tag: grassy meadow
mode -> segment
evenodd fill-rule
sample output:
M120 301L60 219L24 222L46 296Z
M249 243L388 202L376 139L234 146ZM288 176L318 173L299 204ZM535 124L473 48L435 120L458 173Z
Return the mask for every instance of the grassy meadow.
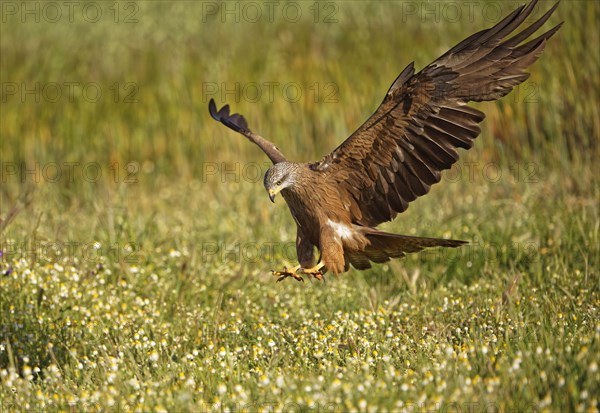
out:
M501 101L477 105L488 114L475 145L427 196L415 201L406 212L382 228L398 233L459 238L471 243L457 250L432 250L362 272L356 271L318 281L276 283L269 271L295 262L295 225L281 198L272 206L261 182L269 160L255 147L208 116L209 98L244 114L253 130L276 143L290 160L314 161L335 147L372 113L399 72L414 59L418 70L471 33L492 25L521 3L509 1L270 2L1 2L0 14L0 412L293 411L330 412L361 411L456 412L563 411L597 412L600 401L600 167L600 2L563 0L546 27L566 21L531 71L531 78ZM540 0L537 18L554 3Z

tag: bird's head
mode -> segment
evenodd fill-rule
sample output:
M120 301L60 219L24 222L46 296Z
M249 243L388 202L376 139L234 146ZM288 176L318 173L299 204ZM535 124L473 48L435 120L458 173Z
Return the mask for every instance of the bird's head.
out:
M296 181L296 164L288 162L280 162L270 167L267 171L264 178L264 185L272 202L273 202L276 195L284 189L293 186Z

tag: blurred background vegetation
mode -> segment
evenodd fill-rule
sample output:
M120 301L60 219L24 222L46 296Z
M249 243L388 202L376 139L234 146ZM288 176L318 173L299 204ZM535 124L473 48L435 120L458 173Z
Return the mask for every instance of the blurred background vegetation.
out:
M16 15L5 13L0 44L2 93L1 132L3 161L47 164L51 162L98 162L103 168L117 162L122 169L128 162L140 163L140 183L154 185L159 176L171 180L192 180L203 176L203 162L235 162L264 161L263 155L240 138L208 119L207 102L213 96L218 103L230 102L235 110L246 115L253 129L278 143L290 159L307 161L318 159L344 139L373 112L396 75L413 59L419 69L474 31L492 25L520 3L512 2L467 3L357 2L294 3L295 7L278 6L271 11L260 3L174 2L123 2L85 9L85 2L73 10L71 24L65 9L61 20L53 24L54 10L41 6L38 24L17 5ZM567 21L531 71L532 77L514 93L496 104L482 105L488 117L475 150L478 158L494 159L506 154L509 159L527 159L567 170L575 166L592 165L597 159L600 130L598 26L600 8L595 1L565 1L550 22ZM541 1L536 16L552 4ZM14 192L3 190L3 201L10 200ZM270 97L268 82L277 83ZM39 93L25 93L38 87ZM297 90L302 95L294 102ZM99 9L102 16L95 21Z

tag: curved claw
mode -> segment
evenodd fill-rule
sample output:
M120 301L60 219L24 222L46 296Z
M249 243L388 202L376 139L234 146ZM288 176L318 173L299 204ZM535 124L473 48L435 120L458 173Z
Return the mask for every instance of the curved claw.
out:
M300 267L298 266L288 270L288 268L284 267L282 271L276 271L272 270L271 272L273 276L278 276L277 282L280 282L289 277L291 277L300 282L304 282L304 280L301 275L297 273L297 272Z

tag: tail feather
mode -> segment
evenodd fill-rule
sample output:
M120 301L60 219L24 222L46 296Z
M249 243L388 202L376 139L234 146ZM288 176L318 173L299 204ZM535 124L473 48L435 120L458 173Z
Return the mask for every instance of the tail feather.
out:
M467 243L466 241L458 240L411 236L388 233L376 230L371 230L365 234L370 244L363 251L345 251L346 265L350 264L357 269L361 270L371 268L371 262L380 263L386 262L393 258L401 258L407 253L412 253L421 251L426 248L435 247L448 247L453 248L458 247Z
M378 231L377 232L366 234L367 238L371 241L371 247L378 249L401 252L417 252L430 247L457 247L466 243L466 241L447 239L411 236L389 233Z

